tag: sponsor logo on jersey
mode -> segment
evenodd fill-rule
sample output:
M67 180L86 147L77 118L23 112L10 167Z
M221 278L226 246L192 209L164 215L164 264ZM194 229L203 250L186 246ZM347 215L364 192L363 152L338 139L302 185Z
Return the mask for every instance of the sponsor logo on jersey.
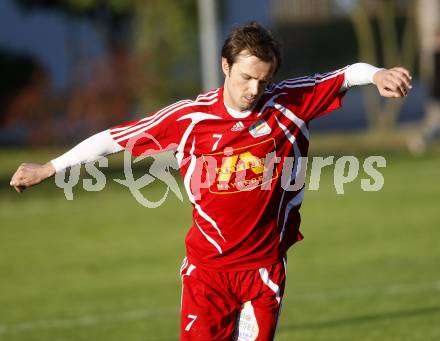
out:
M270 151L276 150L275 140L271 138L268 139L248 146L232 149L227 153L221 152L203 155L203 163L209 187L209 191L214 194L230 194L243 191L249 191L274 181L280 175L276 166L269 178L264 174L265 170L266 154ZM215 163L215 168L210 168L208 159L216 160L210 164Z
M239 122L235 123L233 127L232 126L231 131L242 131L244 129L244 125L240 120Z
M249 131L250 134L255 138L269 134L271 132L271 128L270 127L265 120L260 120L250 126Z

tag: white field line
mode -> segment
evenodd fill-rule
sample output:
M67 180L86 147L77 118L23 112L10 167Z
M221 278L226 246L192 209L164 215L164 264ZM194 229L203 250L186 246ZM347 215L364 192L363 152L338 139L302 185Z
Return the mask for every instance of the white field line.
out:
M113 323L132 321L138 321L153 316L167 316L178 315L179 309L170 307L158 309L138 309L121 312L116 312L98 315L86 315L75 318L65 319L43 320L39 320L10 324L0 324L0 335L5 334L24 333L42 329L70 329L78 327L85 327ZM378 286L351 288L342 288L338 290L329 290L305 293L296 296L295 300L330 300L334 299L362 297L371 295L388 296L426 292L440 291L440 280L433 282L412 284L395 284L382 287ZM288 289L285 294L288 294Z

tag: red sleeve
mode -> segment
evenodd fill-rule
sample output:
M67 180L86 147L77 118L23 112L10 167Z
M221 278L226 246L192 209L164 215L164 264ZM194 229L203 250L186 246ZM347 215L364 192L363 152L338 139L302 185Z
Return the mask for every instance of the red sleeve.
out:
M323 74L317 74L310 76L286 80L276 85L276 92L284 93L283 99L288 107L299 117L306 122L337 109L342 105L342 99L345 93L340 91L344 81L345 68L336 71Z
M134 155L149 155L171 150L175 150L182 137L181 130L176 121L181 115L182 111L190 101L180 101L163 109L153 113L141 119L133 121L110 128L110 133L113 139L124 148L129 150Z

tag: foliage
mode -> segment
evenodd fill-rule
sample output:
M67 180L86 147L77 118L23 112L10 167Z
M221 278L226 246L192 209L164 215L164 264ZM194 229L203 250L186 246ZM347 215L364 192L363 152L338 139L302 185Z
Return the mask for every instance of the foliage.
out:
M106 0L108 1L100 0L15 0L23 9L32 10L42 8L57 10L59 10L71 15L83 15L87 14L91 15L96 12L104 9L114 14L120 14L132 12L134 7L134 1L128 0Z
M21 7L27 10L44 9L57 10L74 17L89 17L94 23L106 42L110 54L116 52L122 47L130 52L130 64L138 68L135 72L127 77L136 78L134 87L135 96L142 111L151 111L168 102L193 93L198 86L198 78L193 76L198 74L197 35L196 4L195 0L183 0L178 2L171 0L111 0L107 1L99 0L62 0L58 1L50 0L16 0Z
M145 89L139 89L143 99L142 106L162 106L169 99L178 99L189 94L193 94L198 85L198 81L194 76L199 74L198 61L196 6L194 0L183 0L178 2L171 0L152 0L147 2L137 1L136 6L136 17L134 21L134 45L137 53L143 61L142 73L151 81Z
M396 2L388 0L376 2L376 13L372 15L368 9L368 2L364 0L360 0L350 16L357 37L358 43L359 55L361 60L375 65L380 65L379 60L383 61L383 67L388 68L401 65L413 71L415 66L417 50L416 47L416 32L415 21L416 1L412 2L407 5L406 17L402 35L399 35L396 28L396 21L397 17L396 8ZM364 88L363 91L370 130L389 130L395 128L399 113L405 100L390 100L383 102L376 93L376 89L368 88ZM372 19L376 19L379 31L379 36L376 36ZM380 60L378 51L382 51L383 55ZM380 49L377 42L382 45Z

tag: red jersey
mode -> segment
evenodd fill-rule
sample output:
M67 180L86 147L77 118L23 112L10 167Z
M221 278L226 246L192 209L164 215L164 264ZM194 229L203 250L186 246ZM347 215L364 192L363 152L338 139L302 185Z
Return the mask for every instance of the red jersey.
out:
M303 237L299 232L300 220L299 209L303 200L305 187L287 189L281 180L293 184L300 168L300 157L306 157L309 143L308 121L340 107L343 94L340 90L344 80L344 68L334 72L290 79L269 86L249 115L244 118L233 118L224 105L222 87L198 96L195 100L184 100L171 105L142 119L111 128L110 132L115 141L125 148L130 147L132 154L138 155L171 149L175 151L186 191L193 206L193 224L186 237L187 256L190 263L207 270L236 271L260 268L279 262L291 245ZM286 157L295 158L286 175L285 167ZM130 144L130 139L134 139L136 143Z

